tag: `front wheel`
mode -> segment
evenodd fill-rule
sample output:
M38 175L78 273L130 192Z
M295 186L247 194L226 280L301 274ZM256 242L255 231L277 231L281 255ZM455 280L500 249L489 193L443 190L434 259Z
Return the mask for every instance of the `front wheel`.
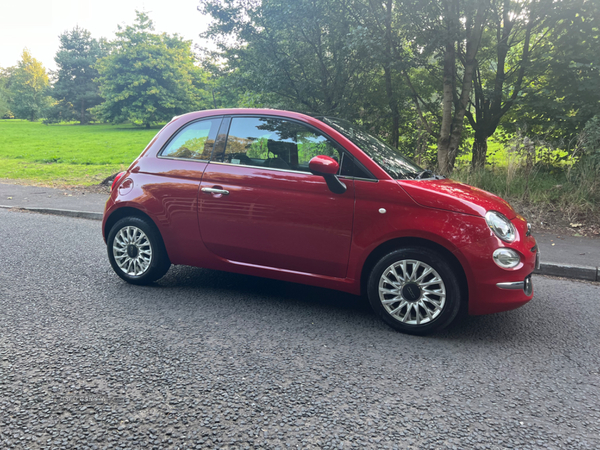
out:
M109 260L113 269L119 277L132 284L145 285L157 280L167 272L171 264L159 232L153 224L139 217L127 217L118 221L110 230L107 241L107 248Z
M460 309L460 289L456 275L446 260L438 253L427 248L414 247L396 250L383 257L371 271L367 288L368 297L371 305L384 321L399 331L411 334L424 335L440 329L450 324L456 317Z

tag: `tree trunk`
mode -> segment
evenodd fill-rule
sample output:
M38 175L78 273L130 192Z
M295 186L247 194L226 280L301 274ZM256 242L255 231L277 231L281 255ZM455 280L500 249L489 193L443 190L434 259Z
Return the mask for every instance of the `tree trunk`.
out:
M398 105L393 87L392 72L390 67L390 63L393 59L392 50L392 0L387 0L386 7L386 18L385 22L386 32L386 55L389 61L384 66L384 76L389 105L392 115L391 138L391 145L397 149L399 144L399 131L400 117Z
M82 98L81 103L81 108L80 125L86 124L85 123L85 119L84 110L85 112L84 105L84 101Z
M475 138L472 149L472 161L471 166L473 171L476 171L484 169L486 161L487 153L487 141L488 137L485 133L475 132Z
M456 57L455 44L459 42L455 40L458 35L458 28L459 24L456 17L457 3L452 4L448 2L446 8L449 35L444 62L443 110L442 123L438 145L438 169L444 175L448 175L452 172L460 143L464 119L469 101L472 88L473 73L476 66L476 55L478 51L485 23L485 4L481 2L473 20L468 19L466 25L467 36L464 60L464 71L458 99L455 103ZM454 103L454 113L452 116L452 107Z
M450 136L452 127L452 114L455 65L455 53L454 42L446 44L446 50L444 60L443 83L442 118L442 120L438 142L438 169L441 174L449 174L451 171L449 153Z

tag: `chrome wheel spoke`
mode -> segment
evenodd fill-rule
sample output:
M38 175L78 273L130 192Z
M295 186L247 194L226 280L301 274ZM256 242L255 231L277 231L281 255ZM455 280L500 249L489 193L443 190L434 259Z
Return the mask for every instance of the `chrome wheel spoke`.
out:
M417 326L426 324L436 319L442 312L446 304L446 288L443 280L437 271L427 263L418 260L406 259L395 262L385 269L380 277L378 289L380 301L385 310L395 319L407 325ZM404 290L406 285L410 286ZM417 286L418 291L414 293Z
M411 266L411 272L409 278L410 281L416 281L416 277L419 266L420 268L420 263L417 261L409 261L409 262Z
M424 280L428 275L432 273L433 269L431 267L427 267L422 273L415 281L420 284L424 282Z
M393 280L388 277L387 274L384 274L383 276L385 280L386 283L391 286L398 286L399 284L398 280Z
M379 288L379 290L380 294L384 294L398 296L399 294L399 293L398 289L391 289L383 288Z
M428 319L429 317L430 321L433 317L432 313L431 312L428 307L423 303L425 302L420 302L419 305L425 312Z
M390 312L391 315L397 315L397 313L400 313L403 308L407 306L407 302L403 301L402 301L398 307L391 311Z
M408 304L407 307L405 315L401 318L401 321L406 323L409 318L410 320L410 316L412 311L412 304Z
M404 277L398 274L395 267L393 266L391 266L391 270L390 270L396 279L397 281L402 282L404 281Z

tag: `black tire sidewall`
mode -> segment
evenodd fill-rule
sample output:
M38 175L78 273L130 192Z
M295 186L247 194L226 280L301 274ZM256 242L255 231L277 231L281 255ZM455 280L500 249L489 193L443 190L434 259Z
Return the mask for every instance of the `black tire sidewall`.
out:
M395 329L408 334L425 335L441 329L447 326L455 319L459 312L461 304L461 292L456 274L445 258L433 250L426 248L411 247L393 251L381 258L373 268L369 277L367 288L368 299L373 309L384 321ZM384 271L395 262L406 259L416 260L427 264L437 271L444 283L446 290L446 302L442 313L431 322L423 325L407 325L393 318L387 311L382 304L379 297L379 280Z
M107 242L107 251L109 260L112 267L116 274L124 280L131 284L144 285L151 283L162 277L166 272L170 265L162 239L159 232L154 225L139 217L125 217L116 222L109 232ZM146 235L150 243L152 251L152 258L149 269L143 274L139 276L131 276L122 271L115 260L113 252L113 244L115 237L120 230L128 226L134 226L142 230Z

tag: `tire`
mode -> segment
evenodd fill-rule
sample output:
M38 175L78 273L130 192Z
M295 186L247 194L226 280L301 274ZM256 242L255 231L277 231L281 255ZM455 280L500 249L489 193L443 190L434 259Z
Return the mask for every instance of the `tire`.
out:
M367 291L370 304L377 314L389 325L400 332L417 335L425 335L441 329L449 325L457 316L461 307L461 292L457 277L446 259L436 252L427 248L413 247L395 250L383 257L373 268L368 280Z
M171 263L169 259L160 233L154 224L145 219L133 216L124 218L117 221L108 234L107 245L108 258L113 269L118 276L129 283L139 285L145 285L153 282L164 276L170 267Z

